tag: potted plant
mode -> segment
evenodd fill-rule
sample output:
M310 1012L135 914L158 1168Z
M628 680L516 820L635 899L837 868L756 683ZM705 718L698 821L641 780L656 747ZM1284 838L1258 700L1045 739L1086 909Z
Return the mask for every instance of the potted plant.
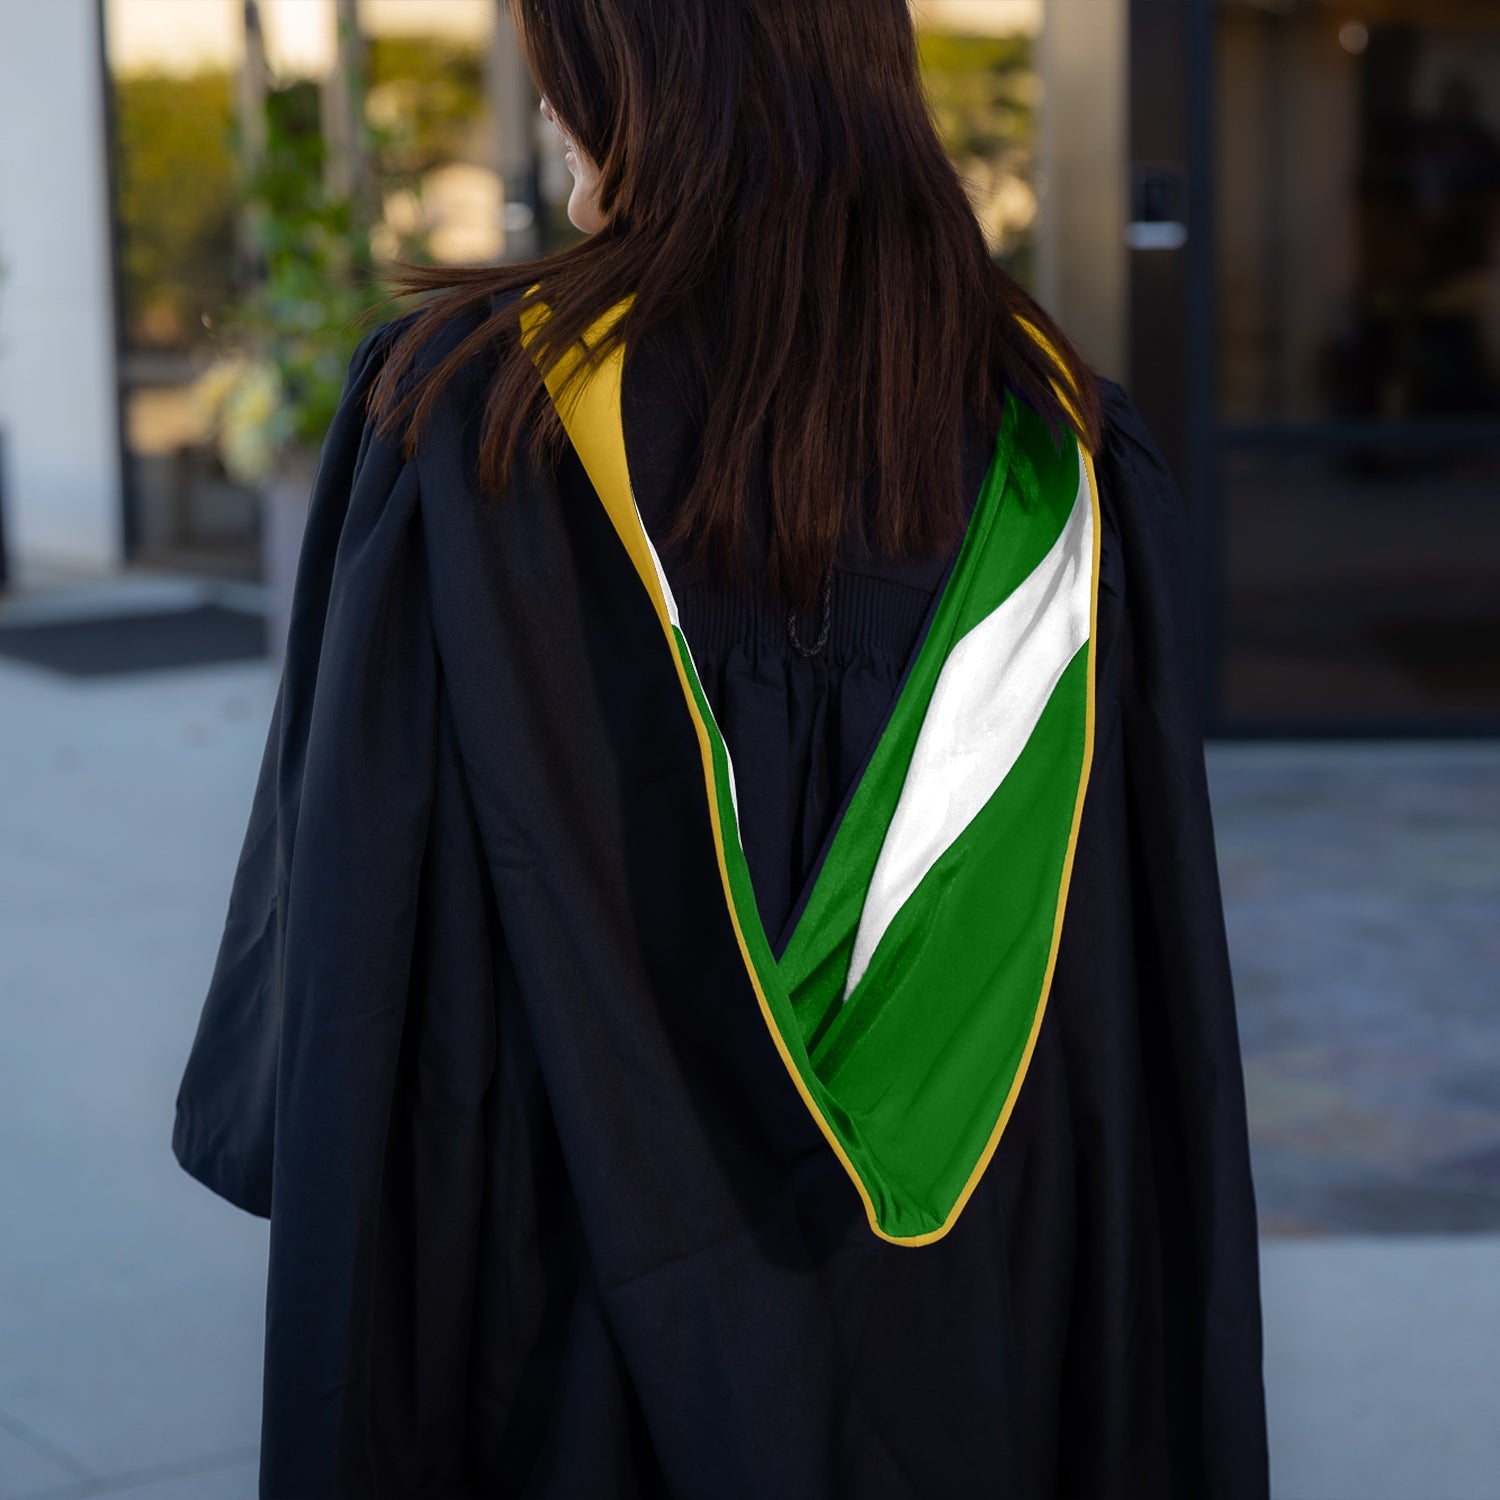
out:
M363 318L386 299L372 265L373 194L329 189L323 116L316 84L300 81L267 92L264 143L246 168L244 196L255 256L249 291L232 306L217 337L224 353L195 384L195 399L227 473L262 494L262 570L268 593L267 645L273 659L284 651L292 587L318 456L339 400L349 359L365 328ZM372 161L385 136L363 121L363 110L357 114L364 136L353 148ZM426 259L426 241L420 231L402 238L398 251L405 259Z

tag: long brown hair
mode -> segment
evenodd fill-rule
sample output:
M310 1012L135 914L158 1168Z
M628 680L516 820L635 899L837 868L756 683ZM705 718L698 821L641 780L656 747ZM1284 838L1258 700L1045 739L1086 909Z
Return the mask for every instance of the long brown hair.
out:
M393 296L433 294L394 343L370 402L383 435L400 429L409 456L443 385L476 353L498 352L480 434L480 485L494 496L504 491L520 439L556 457L565 439L540 377L612 306L633 299L608 336L589 345L594 359L670 323L683 332L705 395L702 440L692 480L668 538L738 577L748 522L747 488L759 464L769 483L768 583L793 605L810 607L850 520L856 535L897 556L950 548L964 532L963 429L966 403L997 433L1006 382L1046 420L1055 440L1071 425L1088 448L1098 448L1101 417L1092 371L1047 313L990 255L957 173L944 155L925 103L908 0L510 0L531 77L570 135L600 167L599 205L607 224L585 241L525 262L477 267L394 266L385 275ZM418 380L404 380L425 341L453 319L478 317L475 328ZM517 327L524 294L534 283L551 314L536 342L523 349ZM1018 320L1029 320L1058 352L1059 370ZM1053 377L1068 391L1077 419L1055 395Z

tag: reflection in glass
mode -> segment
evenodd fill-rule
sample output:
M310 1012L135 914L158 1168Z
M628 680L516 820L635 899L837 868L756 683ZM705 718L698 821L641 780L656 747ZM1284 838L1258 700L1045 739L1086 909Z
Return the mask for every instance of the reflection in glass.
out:
M1221 694L1225 712L1234 722L1338 729L1374 725L1493 724L1500 711L1500 452L1462 454L1420 450L1305 451L1270 446L1227 453L1221 467L1221 527L1225 604L1221 642Z
M1035 228L1039 206L1035 183L1041 82L1037 69L1037 43L1042 20L1041 0L915 0L913 6L923 83L943 147L959 173L993 255L1026 286L1034 282Z
M1362 4L1226 1L1219 10L1217 114L1220 414L1224 421L1439 418L1500 412L1500 7L1483 0Z
M134 529L132 560L246 577L261 571L259 501L254 490L231 479L213 451L195 382L224 354L224 313L242 289L251 238L235 141L246 94L246 6L242 0L106 0L105 15L122 285L124 351L120 366ZM402 250L442 261L485 261L504 254L506 216L498 165L490 54L500 11L492 0L365 0L358 6L367 120L379 136L372 160L363 161L382 211L370 244L376 260ZM302 138L320 141L331 196L352 189L353 157L337 125L342 83L334 0L259 0L269 99Z

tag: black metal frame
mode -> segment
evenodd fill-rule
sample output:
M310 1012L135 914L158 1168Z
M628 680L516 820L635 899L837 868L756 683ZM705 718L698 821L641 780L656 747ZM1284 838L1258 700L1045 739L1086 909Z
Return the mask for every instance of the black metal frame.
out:
M1206 731L1215 735L1223 733L1221 665L1223 655L1221 529L1219 523L1216 444L1212 441L1216 420L1217 322L1215 312L1215 209L1213 160L1216 138L1214 73L1215 67L1215 0L1192 0L1187 7L1187 151L1189 214L1187 252L1187 379L1183 397L1187 413L1186 475L1194 513L1193 553L1196 566L1195 595L1199 648L1199 687Z

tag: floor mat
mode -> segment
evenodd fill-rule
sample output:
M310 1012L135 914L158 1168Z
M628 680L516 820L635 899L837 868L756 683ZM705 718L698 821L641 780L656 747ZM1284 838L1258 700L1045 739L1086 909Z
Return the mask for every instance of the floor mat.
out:
M267 656L266 624L262 614L205 603L192 608L153 612L132 612L94 618L0 625L0 657L35 665L69 677L87 678L263 658Z

